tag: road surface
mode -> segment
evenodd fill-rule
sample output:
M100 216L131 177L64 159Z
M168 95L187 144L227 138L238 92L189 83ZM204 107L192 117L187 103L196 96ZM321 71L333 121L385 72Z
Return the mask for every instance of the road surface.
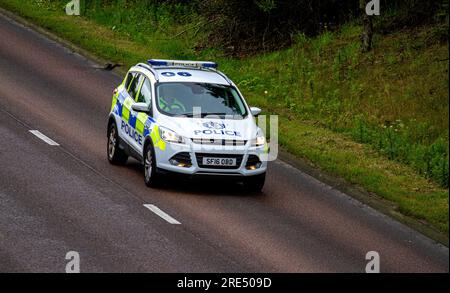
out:
M448 249L322 183L281 161L270 164L266 186L261 194L249 195L232 184L217 182L172 180L161 189L149 189L144 185L142 167L132 159L123 167L111 166L106 159L106 124L113 90L122 80L117 74L96 69L97 65L5 17L0 17L0 272L64 272L67 261L65 257L68 251L79 251L82 272L365 272L367 251L379 252L381 272L449 272Z

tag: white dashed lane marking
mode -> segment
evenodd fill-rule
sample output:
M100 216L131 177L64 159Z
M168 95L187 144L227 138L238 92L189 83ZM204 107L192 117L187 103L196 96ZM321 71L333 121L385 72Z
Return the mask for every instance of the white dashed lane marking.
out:
M156 206L151 204L144 204L144 206L157 215L171 224L182 224Z
M30 134L31 133L42 140L48 144L52 146L59 146L59 144L54 141L40 132L41 131L35 130L29 130Z

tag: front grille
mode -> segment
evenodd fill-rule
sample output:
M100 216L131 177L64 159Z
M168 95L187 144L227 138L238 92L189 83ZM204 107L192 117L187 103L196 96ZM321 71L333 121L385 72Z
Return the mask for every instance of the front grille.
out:
M242 146L246 145L247 141L245 140L240 140L220 139L204 139L194 138L193 137L192 142L196 144L207 145L213 145L232 146Z
M216 169L237 169L241 166L243 159L243 155L233 154L221 154L201 153L196 153L196 157L198 165L201 168ZM236 158L236 161L237 165L235 166L211 166L203 165L203 158L205 157L226 158Z

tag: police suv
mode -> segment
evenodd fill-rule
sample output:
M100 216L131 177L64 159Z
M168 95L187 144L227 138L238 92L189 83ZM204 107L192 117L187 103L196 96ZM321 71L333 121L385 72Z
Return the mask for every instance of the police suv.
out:
M144 164L145 182L147 186L156 186L164 173L178 173L190 175L221 176L229 176L242 182L247 189L258 192L263 188L267 166L267 156L268 146L262 130L257 126L255 118L262 111L255 107L249 107L235 84L226 76L217 69L217 64L213 62L154 60L138 64L130 69L122 84L114 90L107 131L107 153L109 162L113 164L124 164L130 155Z

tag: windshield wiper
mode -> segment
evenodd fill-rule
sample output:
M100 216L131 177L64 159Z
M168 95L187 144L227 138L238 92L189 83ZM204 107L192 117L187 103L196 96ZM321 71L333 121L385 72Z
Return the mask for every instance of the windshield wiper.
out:
M181 116L190 117L188 118L194 117L194 113L182 113L184 114L180 114L176 116Z
M221 116L219 117L223 116L225 116L228 114L224 113L202 113L202 118L206 117L207 116Z

